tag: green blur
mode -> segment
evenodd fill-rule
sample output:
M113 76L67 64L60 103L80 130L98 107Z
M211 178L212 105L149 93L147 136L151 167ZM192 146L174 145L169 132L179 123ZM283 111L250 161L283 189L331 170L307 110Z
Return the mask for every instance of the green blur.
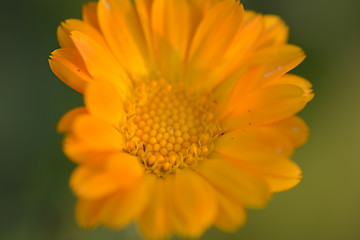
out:
M202 239L242 239L261 240L265 239L288 240L320 239L333 240L343 239L350 240L360 239L360 37L360 0L355 0L243 0L246 9L280 15L290 27L290 43L301 46L307 54L306 60L293 72L307 78L313 83L316 96L301 114L310 127L311 133L308 143L296 151L294 159L302 168L304 177L300 185L290 191L276 194L265 209L249 211L247 224L235 233L229 234L213 229L206 232ZM63 154L61 148L62 136L57 134L55 128L58 119L69 109L83 105L81 96L58 80L50 70L47 60L50 53L57 48L56 29L61 21L70 18L80 18L83 0L33 0L3 1L0 10L0 30L1 56L0 61L1 85L0 89L1 131L0 149L1 153L0 182L1 191L0 204L0 239L11 240L52 240L141 239L134 225L122 231L114 231L103 228L95 230L84 230L77 227L74 217L75 199L68 186L68 179L74 166Z

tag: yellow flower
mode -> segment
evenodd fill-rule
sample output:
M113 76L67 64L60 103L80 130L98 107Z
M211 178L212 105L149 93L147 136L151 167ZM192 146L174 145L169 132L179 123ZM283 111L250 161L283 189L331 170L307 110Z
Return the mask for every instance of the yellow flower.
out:
M301 169L289 159L295 149L307 140L308 129L304 122L294 115L302 109L313 96L310 83L305 79L287 73L304 59L304 54L300 48L287 43L288 28L279 17L272 15L263 15L244 10L242 4L233 0L121 0L100 0L99 3L90 3L83 7L83 20L66 20L58 29L58 38L61 48L53 52L49 62L54 73L65 83L84 95L85 106L71 110L59 121L58 130L65 133L64 148L66 155L78 165L70 178L70 185L78 199L76 210L77 222L84 227L95 227L100 224L114 228L122 228L135 221L145 238L160 239L175 235L198 238L212 225L225 231L234 231L244 223L246 216L245 207L264 207L273 193L293 188L301 179Z

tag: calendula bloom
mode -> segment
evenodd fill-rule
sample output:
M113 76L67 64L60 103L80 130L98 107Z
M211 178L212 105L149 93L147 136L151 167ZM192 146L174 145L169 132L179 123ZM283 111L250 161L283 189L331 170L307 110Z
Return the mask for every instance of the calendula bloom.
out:
M65 154L78 165L70 178L70 186L78 199L76 214L79 225L85 227L107 226L113 228L122 228L135 221L143 236L150 239L161 239L176 235L194 238L200 237L208 227L214 226L225 231L234 231L245 222L247 207L264 207L273 193L289 189L298 184L301 178L301 169L289 159L295 149L306 141L308 133L307 125L296 115L312 98L311 84L303 78L287 73L304 59L304 52L298 47L287 43L288 28L278 16L264 15L245 10L237 0L101 0L97 3L89 3L83 7L83 20L67 19L58 29L58 38L61 48L53 52L49 61L53 71L63 82L84 95L85 106L71 110L59 122L58 131L66 133L63 145Z

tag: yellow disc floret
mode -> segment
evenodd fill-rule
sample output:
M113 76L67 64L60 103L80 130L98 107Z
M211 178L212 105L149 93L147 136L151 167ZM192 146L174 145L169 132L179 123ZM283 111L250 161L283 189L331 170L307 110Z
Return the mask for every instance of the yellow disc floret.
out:
M211 103L211 98L199 98L190 90L180 85L175 88L168 84L164 80L150 82L148 85L143 84L136 89L137 97L134 104L133 111L128 113L128 125L126 131L128 138L128 143L125 150L130 153L139 157L147 170L156 174L161 177L174 172L179 168L196 166L198 162L211 152L213 148L213 141L221 132L220 128L213 119L212 109L215 105Z

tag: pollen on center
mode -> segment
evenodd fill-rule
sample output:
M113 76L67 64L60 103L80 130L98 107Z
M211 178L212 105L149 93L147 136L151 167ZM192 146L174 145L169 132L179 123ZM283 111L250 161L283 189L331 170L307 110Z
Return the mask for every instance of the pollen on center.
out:
M125 150L130 153L139 157L147 170L156 174L161 177L174 172L179 168L196 166L198 162L212 151L213 147L213 140L222 132L213 117L212 110L215 104L207 97L199 97L192 91L181 85L172 86L163 81L153 81L147 85L143 84L136 89L137 98L132 107L133 111L128 117L128 124L127 128L128 142Z

